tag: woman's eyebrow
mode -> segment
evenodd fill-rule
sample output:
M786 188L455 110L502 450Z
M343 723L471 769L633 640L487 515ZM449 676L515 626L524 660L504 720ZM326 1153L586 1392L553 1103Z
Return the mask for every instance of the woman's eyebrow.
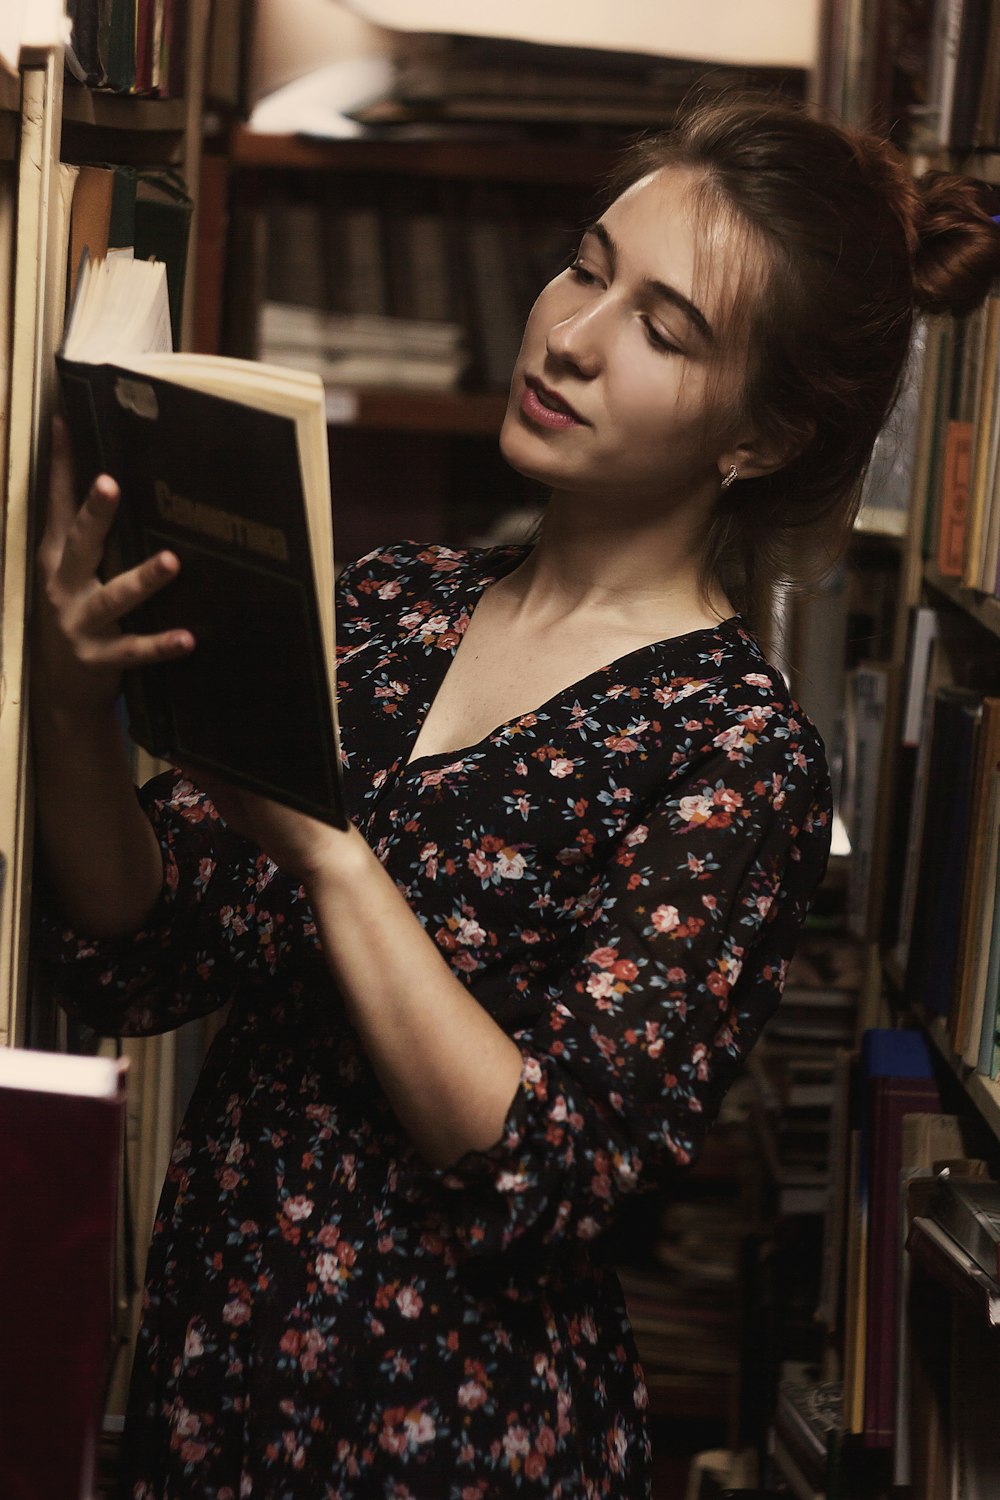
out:
M677 289L657 279L645 278L643 284L646 289L677 307L694 325L707 343L714 343L714 334L702 311L693 302ZM592 234L603 247L608 257L613 272L618 261L618 246L603 222L598 221L586 226L583 235Z

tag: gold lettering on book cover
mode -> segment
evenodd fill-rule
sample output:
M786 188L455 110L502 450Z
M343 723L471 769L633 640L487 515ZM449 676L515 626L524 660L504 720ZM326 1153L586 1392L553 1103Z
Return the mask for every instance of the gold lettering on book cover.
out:
M182 496L173 492L165 480L155 480L154 489L158 511L163 519L221 541L238 546L275 560L285 562L290 559L286 535L282 529L256 522L214 506Z

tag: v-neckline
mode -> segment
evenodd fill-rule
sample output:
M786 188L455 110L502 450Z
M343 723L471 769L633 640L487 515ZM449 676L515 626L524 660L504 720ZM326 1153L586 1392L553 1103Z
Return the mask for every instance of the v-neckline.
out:
M550 707L571 693L579 694L582 688L594 678L609 673L620 665L643 653L693 640L701 636L718 636L722 631L743 628L742 614L737 613L722 619L718 623L649 642L619 654L557 690L536 707L525 710L497 724L477 740L448 750L406 759L398 772L398 779L408 777L411 772L424 773L438 765L465 760L528 717L541 718ZM462 597L467 617L465 628L455 645L448 650L444 670L438 678L424 712L417 721L408 742L410 749L415 745L449 670L464 640L476 608L488 587L514 570L532 549L526 545L520 548L508 567L490 570L471 580ZM454 608L455 602L451 601L449 607Z

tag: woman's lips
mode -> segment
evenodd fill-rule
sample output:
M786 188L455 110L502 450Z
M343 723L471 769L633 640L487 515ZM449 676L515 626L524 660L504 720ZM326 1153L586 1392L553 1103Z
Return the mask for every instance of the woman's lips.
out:
M584 421L562 398L538 381L530 379L526 380L521 402L521 411L528 420L538 426L553 429L582 425L586 425Z

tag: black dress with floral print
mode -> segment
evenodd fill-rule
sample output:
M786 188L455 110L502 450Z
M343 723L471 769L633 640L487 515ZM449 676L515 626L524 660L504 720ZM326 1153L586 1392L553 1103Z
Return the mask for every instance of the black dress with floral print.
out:
M461 980L523 1051L522 1078L497 1144L446 1169L428 1169L395 1119L337 996L302 888L223 824L203 794L171 773L142 794L165 853L165 892L145 931L128 940L96 943L66 932L53 947L62 1002L101 1033L152 1034L228 1004L181 1130L156 1218L124 1447L122 1492L133 1500L155 1497L466 1500L503 1496L640 1497L649 1493L647 1396L619 1286L600 1240L622 1194L662 1185L695 1157L727 1087L777 1002L796 936L826 863L831 818L821 742L738 619L630 652L466 748L409 762L408 752L483 589L524 557L524 547L464 552L407 545L367 556L342 575L338 612L344 776L352 816Z

